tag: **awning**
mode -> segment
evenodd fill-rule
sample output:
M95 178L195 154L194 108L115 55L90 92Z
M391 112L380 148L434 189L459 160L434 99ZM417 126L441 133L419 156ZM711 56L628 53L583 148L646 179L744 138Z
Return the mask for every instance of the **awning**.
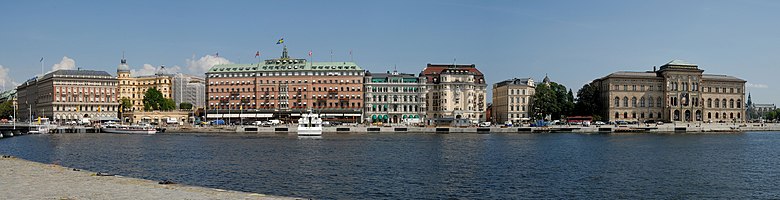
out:
M378 117L376 115L372 115L371 119L376 119Z
M294 113L292 114L290 115L292 116L300 116L300 114Z
M243 118L252 118L256 117L256 114L240 114L240 117Z
M273 116L273 114L257 114L256 118L257 117L262 118L269 118Z
M206 117L209 118L221 118L222 116L222 114L207 114Z
M361 114L343 114L343 116L361 116Z
M238 118L239 116L239 114L224 114L224 117L231 118Z
M384 119L388 119L388 115L384 115Z

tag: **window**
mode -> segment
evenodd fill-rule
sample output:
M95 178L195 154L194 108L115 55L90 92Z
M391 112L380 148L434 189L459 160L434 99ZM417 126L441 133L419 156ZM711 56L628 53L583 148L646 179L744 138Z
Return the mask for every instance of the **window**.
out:
M632 97L631 102L631 106L633 107L637 107L637 99L636 97Z
M619 97L615 97L614 100L614 107L619 107L620 103L619 105L620 98Z
M629 98L625 97L623 99L623 107L629 107L628 103L628 99Z

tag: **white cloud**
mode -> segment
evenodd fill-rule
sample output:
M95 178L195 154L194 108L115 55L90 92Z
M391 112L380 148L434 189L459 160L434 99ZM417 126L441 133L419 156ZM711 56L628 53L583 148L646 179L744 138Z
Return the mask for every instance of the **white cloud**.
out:
M64 56L60 62L61 63L54 64L52 67L52 71L60 70L61 69L75 69L76 67L75 62L76 61L66 56Z
M756 84L748 82L744 85L747 87L752 88L759 88L763 89L768 88L768 85L764 84L759 84L761 83Z
M136 69L132 69L130 70L131 74L131 76L143 76L152 75L156 73L157 72L157 68L150 64L144 64L141 69L137 70Z
M195 74L200 75L204 74L206 72L212 67L215 65L220 64L232 64L232 62L222 57L218 57L210 55L206 55L196 60L197 59L187 59L186 62L187 66L186 66L189 71Z
M130 70L131 74L131 76L142 76L153 75L157 73L159 68L154 66L150 64L145 64L141 67L142 68L137 70L133 69ZM181 67L179 66L167 67L166 65L164 73L167 74L175 74L181 71Z
M3 65L0 65L0 88L1 86L3 91L16 87L18 84L18 83L14 81L12 77L9 77L9 68L4 67Z

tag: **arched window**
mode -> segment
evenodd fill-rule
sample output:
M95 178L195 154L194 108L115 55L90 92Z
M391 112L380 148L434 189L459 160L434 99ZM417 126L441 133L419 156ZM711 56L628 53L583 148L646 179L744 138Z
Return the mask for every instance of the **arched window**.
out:
M736 104L737 108L742 108L742 103L741 99L737 99L737 103ZM739 117L739 112L738 114L738 119Z
M727 100L726 99L722 99L722 108L727 108ZM725 112L724 114L724 119L725 117Z
M624 117L624 118L628 118L628 113L626 112L623 113Z
M649 118L654 118L653 115L653 114L651 111L649 114Z
M645 99L643 96L640 100L640 107L645 107L646 103L645 105L646 101L645 103ZM644 118L643 116L642 118Z
M615 112L615 119L618 119L619 117L619 113L617 112Z
M629 107L628 103L628 99L629 98L625 97L623 99L623 107Z
M734 108L735 107L734 102L734 101L735 100L731 99L729 101L730 106L729 104L729 108ZM731 114L733 115L733 113ZM733 116L731 117L733 118Z
M654 101L652 97L648 97L648 107L653 107L654 105ZM650 118L652 118L651 116ZM652 114L651 115L652 117Z
M637 99L636 97L632 97L631 102L631 106L633 107L637 107Z
M619 103L620 99L619 97L615 97L614 100L614 107L619 107L620 103L620 101Z
M719 99L715 99L715 108L720 108L720 100ZM717 115L716 113L716 117L717 119Z
M707 106L708 108L712 108L712 99L707 99Z

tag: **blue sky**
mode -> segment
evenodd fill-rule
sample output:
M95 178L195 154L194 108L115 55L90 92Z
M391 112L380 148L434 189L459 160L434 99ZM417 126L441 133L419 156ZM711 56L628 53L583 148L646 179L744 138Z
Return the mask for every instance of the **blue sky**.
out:
M776 72L780 63L780 28L777 21L780 17L780 1L547 1L212 1L142 1L0 1L0 83L5 83L7 89L14 82L21 82L41 72L39 59L45 56L44 69L79 67L86 69L105 70L114 74L123 50L136 74L150 73L148 69L164 64L172 70L201 75L206 67L216 62L253 63L255 51L260 51L263 59L279 56L282 47L274 42L283 36L292 57L307 58L309 50L313 51L315 61L329 61L331 49L335 61L348 61L350 49L357 64L371 71L388 71L395 66L402 72L419 73L427 63L474 63L484 73L490 84L514 77L530 77L540 81L546 74L575 91L589 81L616 71L646 71L674 59L680 59L697 64L708 73L733 75L748 81L748 89L757 103L774 103L780 96L774 89L780 85ZM212 57L218 51L220 58Z

